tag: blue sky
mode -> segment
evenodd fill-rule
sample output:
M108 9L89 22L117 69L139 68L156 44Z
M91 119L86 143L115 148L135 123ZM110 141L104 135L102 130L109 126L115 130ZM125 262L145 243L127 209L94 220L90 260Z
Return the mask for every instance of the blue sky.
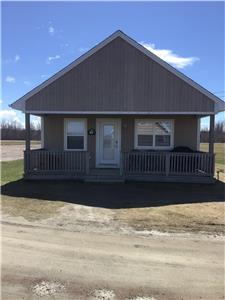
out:
M129 2L54 2L3 2L2 7L2 93L1 97L2 107L1 117L23 122L22 114L10 111L8 105L42 82L116 30L120 29L170 63L187 75L223 99L225 94L224 79L224 2L218 2ZM203 127L207 124L207 120L202 120ZM217 118L221 119L225 116L221 114Z

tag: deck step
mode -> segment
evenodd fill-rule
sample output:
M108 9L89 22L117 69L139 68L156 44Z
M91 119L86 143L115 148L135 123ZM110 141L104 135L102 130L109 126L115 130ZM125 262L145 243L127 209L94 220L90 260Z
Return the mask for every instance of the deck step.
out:
M123 183L126 181L122 178L123 179L119 179L117 178L118 179L108 178L109 179L104 178L86 178L85 177L84 182L88 182L86 183L91 182L106 183Z
M122 182L120 183L124 182L124 178L122 176L115 174L117 175L113 174L109 174L105 175L103 174L99 175L101 174L95 175L91 174L87 176L84 179L85 182L106 182L110 183L117 182L117 183Z
M110 176L120 176L120 172L119 169L90 169L90 171L89 175Z

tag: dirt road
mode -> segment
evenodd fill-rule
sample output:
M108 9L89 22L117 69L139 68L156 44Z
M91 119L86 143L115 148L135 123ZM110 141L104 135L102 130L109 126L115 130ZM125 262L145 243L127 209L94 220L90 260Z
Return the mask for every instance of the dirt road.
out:
M179 237L154 236L142 237L122 235L118 233L105 234L82 232L75 232L51 228L46 228L35 226L4 223L2 227L3 243L2 270L2 291L4 300L28 300L40 298L41 285L54 284L55 290L45 289L50 295L41 297L41 299L71 299L75 300L92 299L104 300L117 299L136 299L136 297L150 297L138 299L180 299L205 299L223 299L224 291L223 285L224 281L223 264L224 249L222 241L211 238L200 239Z

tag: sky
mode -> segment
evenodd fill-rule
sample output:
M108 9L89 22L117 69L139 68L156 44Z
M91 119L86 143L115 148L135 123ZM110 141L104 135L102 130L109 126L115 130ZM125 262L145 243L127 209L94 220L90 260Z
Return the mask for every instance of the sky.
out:
M24 114L10 109L8 105L22 96L36 86L67 65L118 29L123 31L137 41L185 74L221 98L225 99L224 72L224 2L93 2L1 2L2 22L2 91L0 100L1 104L0 117L6 120L13 120L24 124ZM204 118L201 123L202 127L208 126L208 119ZM225 115L221 113L217 116L217 120L223 120ZM32 121L37 122L36 117Z

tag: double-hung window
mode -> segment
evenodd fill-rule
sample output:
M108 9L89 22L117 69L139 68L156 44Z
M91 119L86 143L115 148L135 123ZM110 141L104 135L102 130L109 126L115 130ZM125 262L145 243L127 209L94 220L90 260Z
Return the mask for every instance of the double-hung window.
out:
M65 119L65 131L64 142L65 150L84 151L86 150L87 138L87 132L86 119Z
M163 120L141 119L137 119L139 120L135 120L135 148L138 149L171 149L173 146L173 120Z

